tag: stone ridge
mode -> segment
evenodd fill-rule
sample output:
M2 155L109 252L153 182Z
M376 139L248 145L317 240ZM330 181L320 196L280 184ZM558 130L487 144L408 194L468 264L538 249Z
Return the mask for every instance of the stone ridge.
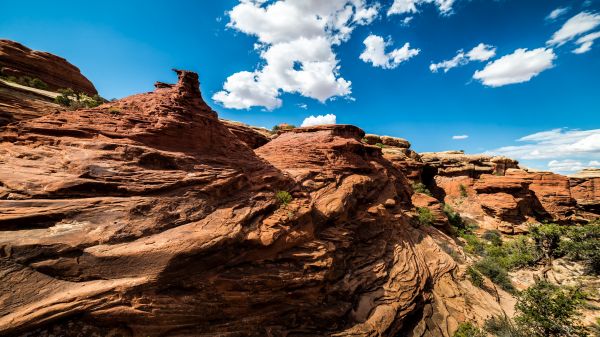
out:
M71 88L75 91L93 95L98 93L95 87L86 77L82 75L79 69L63 58L46 52L35 51L28 48L19 43L10 40L0 39L0 72L6 76L28 76L34 78L38 78L46 83L51 91L63 88Z

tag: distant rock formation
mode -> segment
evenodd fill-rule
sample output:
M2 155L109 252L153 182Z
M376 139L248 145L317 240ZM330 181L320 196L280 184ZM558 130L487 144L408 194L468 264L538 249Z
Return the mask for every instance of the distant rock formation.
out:
M28 48L19 43L9 40L0 39L0 73L6 76L16 76L14 77L28 76L32 78L38 78L47 84L50 90L55 90L65 88L71 88L77 92L81 92L91 95L97 94L97 90L94 86L86 77L81 74L80 70L65 59L47 52L35 51Z

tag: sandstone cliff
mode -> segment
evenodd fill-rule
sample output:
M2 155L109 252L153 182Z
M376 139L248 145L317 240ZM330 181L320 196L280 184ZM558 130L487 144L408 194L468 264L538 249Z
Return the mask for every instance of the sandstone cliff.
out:
M71 88L77 92L81 92L91 95L98 94L94 86L86 77L81 74L80 70L65 59L47 52L35 51L28 48L19 43L9 40L4 40L0 39L0 70L3 75L16 77L27 76L34 78L38 78L47 84L50 90L56 90L62 88Z
M460 252L453 239L434 227L424 227L417 224L408 180L392 162L385 159L380 148L362 143L363 131L353 126L332 126L296 129L281 135L254 152L219 121L216 114L202 101L196 74L178 70L179 82L175 85L158 84L155 92L133 96L92 109L58 112L7 126L0 137L0 334L11 336L231 336L235 335L276 336L322 335L345 336L450 336L460 322L467 320L481 323L489 314L499 314L512 307L512 298L498 289L493 294L474 287L463 276L464 271L441 247L451 247ZM289 203L278 202L275 191L288 191L294 197Z

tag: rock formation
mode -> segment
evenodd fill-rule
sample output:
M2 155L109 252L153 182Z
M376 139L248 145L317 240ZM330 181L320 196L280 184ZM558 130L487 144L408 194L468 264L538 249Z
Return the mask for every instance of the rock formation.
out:
M46 95L40 94L35 91L10 85L0 81L0 128L8 124L13 122L35 118L48 114L63 110L64 108L59 105L54 103L52 98Z
M98 94L94 86L86 77L82 75L79 69L63 58L46 52L36 51L30 49L19 43L13 41L0 39L0 73L6 76L16 76L14 77L28 76L32 78L38 78L47 84L50 90L55 90L63 88L71 88L77 92L81 92L91 95Z
M293 129L254 151L236 137L202 100L196 74L178 70L179 82L173 86L158 82L155 92L133 96L92 109L57 112L7 126L0 134L0 330L2 336L300 336L450 336L460 322L467 320L481 323L489 314L498 314L512 306L511 297L500 291L493 295L472 285L462 277L464 272L442 248L460 250L452 239L436 228L417 225L409 182L395 164L385 159L380 148L361 143L364 133L357 127L342 125ZM294 197L289 203L278 202L275 191L288 191Z

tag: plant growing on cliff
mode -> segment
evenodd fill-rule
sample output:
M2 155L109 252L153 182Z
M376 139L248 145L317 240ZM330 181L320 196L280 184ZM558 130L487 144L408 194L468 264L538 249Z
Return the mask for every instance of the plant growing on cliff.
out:
M566 336L571 337L588 335L578 318L580 309L584 303L584 295L578 288L560 287L543 280L537 282L518 296L518 300L515 306L517 313L515 317L515 321L520 330L528 336L537 337L551 337Z
M559 244L559 251L564 254L571 260L582 261L587 265L587 272L598 275L600 274L600 221L595 222L582 226L575 226L571 227L566 230L565 237Z
M385 145L381 143L377 143L374 145L382 149L386 146Z
M465 185L461 184L459 186L460 196L464 198L468 197L468 193L466 188Z
M426 185L421 182L414 182L416 183L412 183L412 188L415 193L420 193L425 194L429 196L431 196L431 192L429 190L426 186Z
M553 257L555 257L560 243L561 237L563 234L563 230L560 225L554 224L545 224L541 225L530 227L530 235L535 241L536 245L540 252L542 252L546 258L548 264Z
M478 271L489 278L494 283L499 286L503 289L508 292L514 292L514 287L511 282L509 277L508 272L504 267L500 265L496 259L486 257L476 263L474 266Z
M417 210L419 223L422 225L429 226L433 224L434 220L434 216L429 208L425 207L418 207Z
M285 207L291 202L293 198L291 194L289 192L285 191L277 191L275 195L275 197L279 204Z
M463 229L465 227L462 219L459 213L455 211L454 210L450 205L444 203L443 210L447 217L450 224L456 230L454 231L459 231Z
M487 335L479 329L479 328L468 322L465 322L460 324L457 330L453 335L453 337L484 337Z
M484 284L484 279L482 275L477 270L470 266L471 267L468 267L466 271L472 284L480 288L482 288Z

